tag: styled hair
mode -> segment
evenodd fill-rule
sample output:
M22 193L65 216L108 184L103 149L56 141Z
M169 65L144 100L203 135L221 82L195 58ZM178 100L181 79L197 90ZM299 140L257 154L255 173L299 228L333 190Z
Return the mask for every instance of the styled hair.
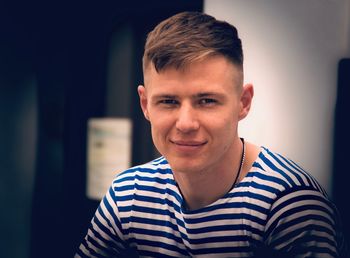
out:
M211 16L200 12L181 12L161 22L149 33L147 37L143 59L143 70L145 71L152 62L157 72L159 72L167 68L172 67L179 69L183 68L187 65L204 59L211 56L220 55L225 57L243 71L243 54L241 41L238 36L237 29L227 22L218 20Z

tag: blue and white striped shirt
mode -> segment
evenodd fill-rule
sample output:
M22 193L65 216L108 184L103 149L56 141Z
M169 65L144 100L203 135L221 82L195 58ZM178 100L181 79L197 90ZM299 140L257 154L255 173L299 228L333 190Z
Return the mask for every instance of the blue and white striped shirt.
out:
M193 211L185 210L184 200L175 181L170 167L166 159L162 157L146 164L129 169L117 176L97 210L86 235L75 257L131 257L130 249L140 257L238 257L269 256L275 252L284 252L277 257L338 257L343 241L339 231L338 218L333 204L329 201L325 192L315 179L290 160L263 147L260 153L249 172L241 182L224 196L206 207Z

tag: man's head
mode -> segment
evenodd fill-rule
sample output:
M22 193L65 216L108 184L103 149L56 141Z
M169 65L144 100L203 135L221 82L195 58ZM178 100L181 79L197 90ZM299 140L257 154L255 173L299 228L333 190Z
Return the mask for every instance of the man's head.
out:
M168 161L175 173L193 173L209 171L231 171L233 163L241 145L237 130L238 122L246 117L249 111L253 94L252 84L243 86L242 47L235 28L227 23L218 21L212 17L201 13L190 13L186 12L174 16L161 23L149 34L146 45L144 57L144 71L145 83L138 87L141 107L146 119L150 121L153 141L157 149Z
M160 72L168 68L183 69L190 64L217 55L223 56L237 67L242 72L241 85L243 82L243 54L241 41L238 37L236 28L226 22L217 20L213 17L199 12L182 12L167 19L162 22L149 33L146 41L143 59L143 69L145 76L150 65L153 65L156 71Z

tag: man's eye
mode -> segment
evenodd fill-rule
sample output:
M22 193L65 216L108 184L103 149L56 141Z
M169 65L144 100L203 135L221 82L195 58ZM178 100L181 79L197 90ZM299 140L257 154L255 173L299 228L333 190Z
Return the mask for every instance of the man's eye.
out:
M164 99L159 101L160 104L171 105L176 105L178 102L174 99Z
M203 99L202 99L198 102L202 105L208 105L217 103L217 100L209 98L205 98Z

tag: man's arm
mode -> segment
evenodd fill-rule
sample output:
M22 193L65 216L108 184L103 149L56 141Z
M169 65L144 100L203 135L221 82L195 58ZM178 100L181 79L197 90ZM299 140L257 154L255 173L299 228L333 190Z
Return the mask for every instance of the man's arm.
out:
M333 204L320 192L314 189L301 188L291 189L278 198L271 209L267 224L265 228L265 247L259 250L271 250L271 252L283 252L292 257L338 257L343 253L344 247L344 241L339 222L339 217Z
M101 202L89 226L88 231L79 248L74 258L81 257L123 257L122 253L124 253L127 248L123 240L123 236L121 224L118 215L118 208L116 204L116 198L112 185L109 190Z

